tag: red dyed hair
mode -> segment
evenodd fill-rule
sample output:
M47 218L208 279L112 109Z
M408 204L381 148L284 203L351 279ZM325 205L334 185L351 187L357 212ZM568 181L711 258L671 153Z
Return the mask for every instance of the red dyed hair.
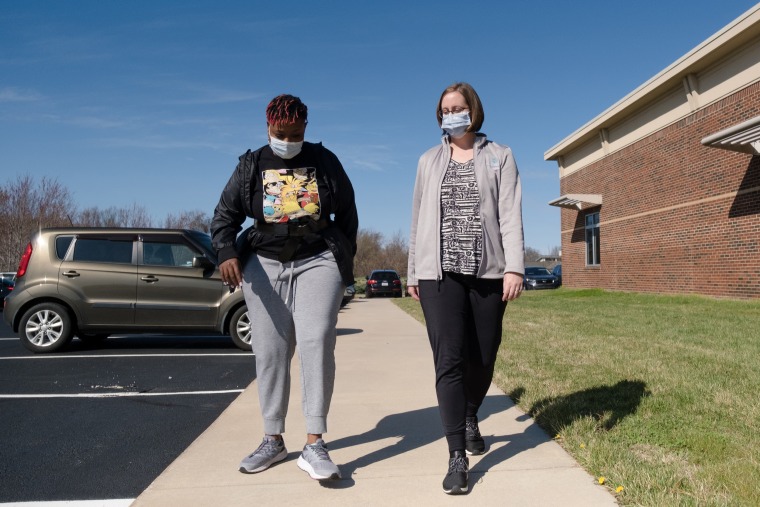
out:
M307 121L308 110L306 105L297 97L287 94L283 94L274 98L269 104L266 109L266 119L269 124L291 124L299 120Z

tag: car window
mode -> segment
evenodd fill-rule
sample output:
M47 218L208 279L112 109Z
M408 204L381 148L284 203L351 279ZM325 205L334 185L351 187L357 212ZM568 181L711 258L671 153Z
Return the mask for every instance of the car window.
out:
M547 270L549 269L538 267L528 267L525 271L526 275L534 275L532 276L541 275L548 275L552 274Z
M70 245L75 236L58 236L55 240L56 255L58 259L65 259Z
M186 245L181 243L159 242L155 242L147 240L143 244L143 263L146 265L163 266L184 267L192 267L193 258L198 254Z
M188 235L191 236L193 240L199 243L204 248L209 252L215 253L215 249L212 244L210 235L199 231L189 230L191 231L187 231Z
M373 279L383 281L383 280L387 281L391 281L399 279L398 275L392 272L375 272L372 277Z
M94 239L79 237L74 246L73 261L95 262L118 263L132 263L132 241L103 239Z

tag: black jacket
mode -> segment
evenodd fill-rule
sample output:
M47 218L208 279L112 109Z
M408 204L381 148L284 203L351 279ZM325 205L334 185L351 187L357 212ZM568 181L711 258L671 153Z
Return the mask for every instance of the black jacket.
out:
M277 258L286 247L288 237L281 234L273 235L267 226L257 230L255 225L237 237L247 217L253 217L256 224L264 224L264 199L265 195L263 172L267 170L302 168L316 168L320 209L320 230L298 239L295 251L288 259L307 258L329 248L336 258L344 283L348 285L354 283L353 260L356 250L356 239L358 227L358 217L352 185L338 158L319 143L304 142L301 153L294 158L285 160L275 155L267 144L255 151L248 151L240 157L238 165L224 189L215 210L211 228L212 242L217 252L219 264L233 257L241 258L253 251L270 258ZM302 220L314 222L310 217ZM288 224L295 225L292 219Z

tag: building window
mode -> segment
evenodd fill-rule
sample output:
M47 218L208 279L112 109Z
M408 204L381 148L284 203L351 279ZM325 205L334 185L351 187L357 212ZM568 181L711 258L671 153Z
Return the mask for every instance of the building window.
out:
M595 266L600 264L600 239L599 216L599 212L587 214L585 220L586 263L587 266Z

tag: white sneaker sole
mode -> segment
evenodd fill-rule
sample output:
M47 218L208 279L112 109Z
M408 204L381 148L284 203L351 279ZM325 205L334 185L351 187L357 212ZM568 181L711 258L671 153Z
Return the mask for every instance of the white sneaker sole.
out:
M326 476L318 474L308 462L300 455L297 462L298 467L302 470L308 473L311 478L315 480L334 480L341 478L340 472L336 472Z
M468 486L462 487L464 488L455 487L449 490L444 489L444 493L451 495L467 494L468 490Z

